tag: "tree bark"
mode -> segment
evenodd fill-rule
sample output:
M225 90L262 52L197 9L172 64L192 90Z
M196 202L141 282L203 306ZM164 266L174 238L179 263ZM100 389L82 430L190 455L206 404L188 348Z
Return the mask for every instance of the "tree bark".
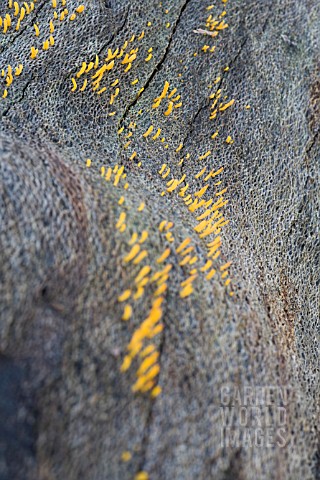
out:
M0 479L120 479L132 479L140 472L147 472L150 479L319 479L319 159L320 81L319 70L320 6L317 0L218 1L212 8L198 0L171 0L166 2L84 1L85 10L68 20L80 3L67 0L68 13L65 20L54 20L52 3L39 0L16 32L12 26L2 35L1 53L3 69L23 63L23 72L14 77L6 98L1 99L0 166L1 217L0 348L1 393ZM143 340L143 346L155 344L160 371L154 382L163 389L159 396L132 391L142 359L137 354L127 372L120 371L132 338L148 316L156 295L163 297L160 327L154 338ZM218 210L229 223L205 238L195 229L209 204L192 212L184 197L217 201L221 197L229 202ZM93 74L117 48L118 57L126 40L129 46L94 91ZM208 244L221 235L220 255L206 272L201 270L208 260ZM159 294L151 275L168 265L167 290ZM151 266L150 282L138 292L136 277L143 266ZM126 258L136 240L146 255L138 265ZM194 248L186 265L178 246L188 237ZM49 20L54 22L54 45L43 51L43 42L50 37ZM84 62L95 63L98 55L99 67L77 76ZM122 319L125 304L131 304L134 312L128 322ZM184 298L184 281L189 278L194 292ZM137 56L125 73L124 54ZM170 85L158 108L154 108L167 80ZM2 5L1 16L9 12L15 25L14 10ZM156 262L167 248L171 255L162 263ZM132 295L125 303L118 299L128 289ZM35 59L30 58L30 46L40 49ZM209 14L219 22L211 31ZM40 37L35 36L34 22L40 27ZM130 461L122 459L123 452L130 452ZM223 170L205 181L207 174ZM71 92L73 77L78 88ZM201 31L218 32L214 37ZM180 189L189 185L183 196ZM80 91L87 77L87 87Z

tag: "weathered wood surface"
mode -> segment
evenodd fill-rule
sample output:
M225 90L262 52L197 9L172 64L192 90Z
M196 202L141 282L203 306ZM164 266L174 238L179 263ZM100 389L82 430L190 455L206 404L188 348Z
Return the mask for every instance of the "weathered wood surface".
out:
M30 46L44 41L53 10L50 2L40 0L19 31L1 35L1 66L23 64L25 69L10 87L8 97L0 102L1 116L1 266L0 349L1 394L0 479L79 480L132 479L139 470L148 472L150 479L319 479L318 427L319 423L319 182L320 6L318 0L265 0L261 2L231 0L226 4L228 28L209 43L217 46L214 55L200 51L209 38L192 31L204 27L208 4L199 0L137 1L85 1L86 9L73 23L66 21L54 32L55 46L29 60ZM157 225L163 220L174 221L171 262L173 266L164 303L163 332L154 339L159 349L161 395L155 399L130 391L135 379L135 368L120 374L120 366L132 334L145 318L152 298L152 289L134 303L134 315L129 322L122 321L118 295L132 286L139 267L122 264L132 232L148 230L148 262L153 265L167 244ZM195 218L177 194L160 195L167 185L158 172L163 163L169 164L173 177L192 179L205 164L210 169L225 166L221 179L230 201L223 214L231 221L222 233L223 247L216 268L228 260L233 261L230 273L235 294L231 299L219 272L210 281L199 275L192 296L180 299L180 283L187 278L187 270L178 266L181 257L173 251L186 236L191 238L202 265L208 251L194 230ZM225 387L292 386L292 398L286 407L286 446L224 448L221 442L221 388ZM121 74L114 116L110 116L109 96L97 95L89 90L71 93L71 78L83 63L98 53L101 58L144 29L146 33L138 49L146 55L152 46L153 60L136 62L128 74ZM168 117L150 107L167 80L180 91L183 105ZM130 189L116 188L99 175L100 166L124 164ZM236 103L210 122L210 93L218 88ZM160 127L169 146L141 137L150 124ZM121 194L125 196L127 230L122 234L114 227L123 208L117 203ZM126 140L116 132L133 121L138 123L129 149L124 148ZM142 164L141 169L129 158L134 148ZM133 453L130 462L120 461L122 451ZM41 33L37 39L32 26L37 20ZM67 0L69 13L80 3ZM206 160L197 159L209 149L213 152ZM200 181L190 186L193 195L201 186ZM229 134L235 141L230 146L224 142ZM136 210L142 200L146 205L142 213ZM215 1L217 13L223 10L223 4ZM181 141L185 145L178 155L175 150ZM84 166L87 158L93 159L91 168ZM8 7L3 3L0 13L4 16ZM220 135L213 141L211 136L217 129ZM191 158L178 163L189 152Z

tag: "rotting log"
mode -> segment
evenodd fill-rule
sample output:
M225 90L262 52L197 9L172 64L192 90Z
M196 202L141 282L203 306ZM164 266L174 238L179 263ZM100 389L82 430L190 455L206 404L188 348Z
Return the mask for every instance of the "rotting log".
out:
M22 7L2 2L1 52L2 68L0 155L1 186L0 379L1 390L0 479L38 479L131 479L143 471L152 479L319 479L318 429L319 425L319 84L320 3L316 0L215 1L213 8L199 0L172 0L157 2L84 0L85 10L75 11L81 2L67 0L65 7L39 0L22 15ZM228 203L211 211L221 213L228 225L216 226L206 237L205 209L213 208L214 202L196 209L195 199L228 199ZM161 369L148 379L136 375L143 361L136 352L154 343L155 362ZM234 445L224 422L233 405L235 414ZM266 407L274 413L260 432L256 414L267 420ZM136 280L142 266L150 266L150 272ZM186 238L191 240L181 252L178 247ZM222 166L224 171L203 180ZM203 272L210 254L213 263ZM161 276L153 274L171 264ZM156 262L170 248L169 257ZM133 263L144 250L140 263Z

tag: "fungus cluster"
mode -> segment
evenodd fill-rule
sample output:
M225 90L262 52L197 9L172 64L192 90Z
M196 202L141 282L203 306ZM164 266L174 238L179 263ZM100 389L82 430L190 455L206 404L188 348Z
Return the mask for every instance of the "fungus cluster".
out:
M125 252L121 258L122 266L130 282L118 293L116 301L120 312L119 317L131 335L120 368L123 373L135 368L135 379L131 387L133 394L147 394L154 399L161 393L159 339L164 328L164 310L167 294L170 289L170 278L174 263L183 277L179 287L179 295L183 302L194 293L198 279L203 276L209 283L218 272L230 296L233 295L229 273L230 261L219 266L218 259L221 254L223 228L229 224L222 211L229 201L224 197L228 189L222 185L223 166L214 158L215 149L213 141L218 137L218 129L211 134L208 145L194 155L187 151L185 138L173 141L173 148L169 149L167 126L182 114L188 99L180 96L181 76L173 80L163 79L155 89L155 97L145 111L140 110L134 120L126 123L121 119L116 127L119 140L122 146L123 165L102 166L97 170L102 180L119 193L117 201L112 207L117 212L115 224L116 234L121 236ZM152 64L155 54L152 45L143 46L142 40L148 37L144 31L137 33L131 32L130 37L114 48L93 55L83 52L80 63L70 67L67 81L72 93L71 98L91 93L91 100L103 99L107 101L107 114L110 118L110 123L115 127L114 119L124 90L132 86L137 99L145 90L136 73L138 64ZM174 196L181 202L192 223L194 235L205 242L205 261L200 260L191 238L181 239L173 218L165 215L155 231L149 232L146 227L148 223L147 212L152 207L146 202L138 201L133 211L145 218L145 227L130 234L128 226L133 210L127 207L128 178L130 169L142 167L143 154L141 146L154 145L168 152L164 163L154 160L160 179L161 189L160 196L169 199ZM69 21L71 26L86 9L84 5L79 5L70 13L65 0L50 0L52 15L45 27L36 23L31 27L35 37L35 43L30 46L30 59L36 59L41 51L47 51L56 45L54 35L62 22ZM205 29L197 29L194 33L207 35L209 41L201 47L202 54L214 53L216 48L211 41L229 26L225 20L226 11L214 16L214 5L208 5L206 9ZM0 18L0 25L4 33L19 29L21 23L35 8L36 1L20 4L9 0L8 7L11 12ZM210 94L209 119L215 121L218 115L226 115L236 101L222 96L221 77L217 77L212 83L218 89ZM14 68L10 65L2 69L1 75L5 82L3 98L7 97L8 89L23 70L23 63L18 63ZM158 236L163 247L156 256L151 255L151 236ZM197 174L176 173L184 162L197 166ZM147 313L141 321L136 317L137 304L142 298L147 308ZM95 168L96 162L87 157L84 165L89 169ZM138 472L135 480L146 480L149 475L145 472ZM126 451L121 455L124 462L130 461L131 453ZM224 142L231 145L234 141L229 135Z

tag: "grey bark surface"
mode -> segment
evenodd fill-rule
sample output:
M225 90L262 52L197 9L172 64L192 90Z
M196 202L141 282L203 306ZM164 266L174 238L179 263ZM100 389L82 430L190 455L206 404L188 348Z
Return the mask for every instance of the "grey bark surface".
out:
M72 27L67 22L56 32L53 53L40 52L37 62L29 60L30 44L34 44L33 22L48 23L52 10L50 2L40 0L22 31L1 37L2 65L24 63L24 71L0 103L1 118L0 149L0 355L1 390L0 479L77 480L132 479L138 471L147 471L151 480L232 479L319 479L319 302L320 8L318 0L266 0L262 2L230 0L227 5L229 28L217 37L215 55L195 55L208 40L192 30L203 27L208 5L199 0L177 0L141 2L120 0L83 2L87 8ZM151 306L148 295L137 301L131 322L121 322L122 308L116 298L132 284L139 268L122 265L132 231L148 230L149 259L156 259L166 247L157 225L165 218L173 222L174 246L190 236L201 261L206 259L206 249L194 230L195 220L177 195L159 196L166 185L157 172L165 162L175 177L192 177L204 166L224 167L223 184L228 186L226 216L231 221L223 233L222 260L231 260L234 297L229 297L219 275L208 281L198 277L193 295L181 300L178 286L186 277L175 254L163 314L164 331L157 338L161 368L159 380L163 393L155 399L131 392L135 371L119 372L128 342ZM292 386L293 399L286 407L286 446L225 448L221 443L221 388L225 387ZM135 64L131 79L140 78L136 87L122 77L116 115L109 117L109 99L89 91L80 96L70 92L72 78L84 62L98 53L101 58L140 31L147 30L140 49L153 48L153 61ZM123 164L131 187L125 193L128 216L125 234L114 228L121 210L118 190L99 175L99 168ZM166 80L179 88L184 105L170 118L150 108ZM209 121L211 84L220 75L222 80L214 87L236 103L213 122ZM138 122L133 144L143 167L132 162L117 129ZM164 129L168 150L141 136L152 123ZM196 158L212 147L211 134L219 130L211 158L198 162ZM130 462L121 461L122 451L133 452ZM180 166L178 162L188 151L192 157ZM143 212L136 212L141 200L147 204ZM179 155L174 152L180 141L185 145ZM229 146L224 141L229 134L235 141ZM68 0L69 11L80 3ZM85 168L86 158L93 160L93 167ZM200 183L192 185L193 192L200 188Z

